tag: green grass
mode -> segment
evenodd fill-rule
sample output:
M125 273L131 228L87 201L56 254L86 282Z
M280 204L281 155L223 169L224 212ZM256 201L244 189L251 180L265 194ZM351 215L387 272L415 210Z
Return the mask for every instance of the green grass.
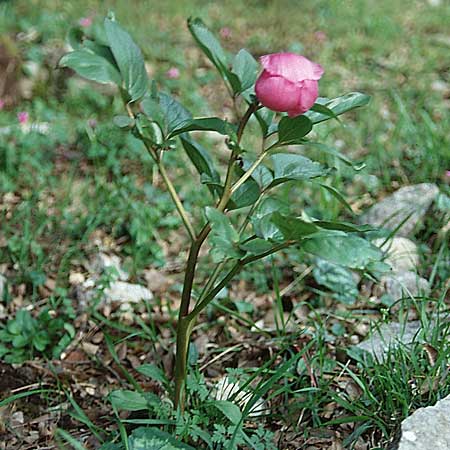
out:
M0 111L0 128L16 124L16 112L27 109L33 122L49 122L52 132L47 136L17 131L0 136L0 269L7 272L9 291L3 300L8 320L14 320L20 307L31 307L34 320L47 308L82 332L100 328L106 337L89 366L110 391L118 389L156 393L146 410L113 413L106 396L90 402L76 382L59 378L58 367L51 382L61 396L44 399L66 419L57 421L59 439L81 449L87 436L78 432L87 427L99 444L131 433L136 424L160 424L161 430L178 433L194 446L214 435L210 448L230 448L234 439L244 448L264 449L257 442L277 442L283 448L300 448L310 439L323 438L323 448L329 448L336 437L346 449L364 441L371 448L383 448L396 440L401 420L420 406L429 405L448 394L449 328L446 320L449 258L445 227L448 221L450 155L448 101L449 88L447 22L449 4L433 7L425 0L406 6L401 0L355 1L274 2L261 0L217 2L77 1L9 1L0 5L0 42L11 44L24 61L34 61L51 71L51 82L35 82L32 98ZM284 50L300 52L323 65L326 73L320 83L321 96L333 97L355 89L372 95L369 106L344 118L343 125L331 121L317 128L317 138L366 166L357 173L334 157L312 148L302 148L337 169L331 185L344 192L357 213L402 185L424 182L437 183L443 195L414 237L421 252L420 273L432 282L431 298L403 301L390 309L361 292L353 305L342 302L314 280L310 272L314 262L295 251L266 260L240 274L236 283L206 311L205 320L195 328L194 339L206 335L209 343L206 354L191 353L188 412L183 418L172 411L165 383L143 377L128 360L123 360L117 350L125 342L130 352L168 372L181 279L178 268L184 263L182 226L150 160L138 143L112 126L111 119L123 109L113 97L53 70L70 24L76 24L80 17L92 15L100 19L110 10L130 30L144 52L156 82L171 91L198 114L231 114L224 87L194 46L184 21L190 16L201 16L216 33L226 25L233 34L223 45L232 53L245 46L254 56ZM132 324L120 322L116 310L107 318L99 311L88 310L84 323L73 320L78 306L68 281L71 272L85 272L84 262L98 252L98 246L120 255L132 281L144 283L144 269L174 267L175 274L165 273L173 282L143 311L135 307ZM412 346L392 348L385 363L347 353L360 324L404 319L407 310L420 317L425 326ZM270 399L270 410L265 418L252 418L247 410L238 422L213 405L213 383L226 369L258 398ZM335 199L318 188L288 186L279 196L317 217L354 220ZM208 196L179 148L167 154L167 165L176 185L184 187L187 176L192 180L181 194L188 210L197 218L196 205ZM270 303L277 319L273 330L257 331ZM38 364L43 364L52 351L35 351L31 337L25 349ZM29 397L13 394L0 402L0 406L14 400L28 415ZM174 65L182 71L179 80L168 80L164 73ZM222 160L220 143L206 139L218 160ZM103 405L102 416L94 420L89 412L93 405ZM45 291L48 279L55 281L59 295ZM51 337L54 347L65 330L63 324ZM251 149L255 142L248 133L244 144ZM325 40L318 43L315 32L325 32ZM442 311L433 327L429 317ZM298 277L284 296L280 293Z

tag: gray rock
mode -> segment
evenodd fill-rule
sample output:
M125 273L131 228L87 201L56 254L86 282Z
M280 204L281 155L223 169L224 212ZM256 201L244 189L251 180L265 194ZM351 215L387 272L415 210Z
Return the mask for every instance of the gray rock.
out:
M128 280L129 274L121 268L121 260L118 256L114 255L111 256L104 253L98 253L95 257L91 263L89 267L90 271L95 274L99 274L103 273L107 269L114 269L115 273L113 278L115 278L124 281Z
M398 237L396 236L385 243L385 239L377 239L372 242L384 252L386 252L386 257L385 262L391 266L393 271L396 272L415 271L419 264L419 256L416 244L407 238L403 237Z
M401 324L396 322L385 324L381 324L379 328L374 330L370 337L356 346L358 348L366 351L370 353L378 359L382 361L389 348L399 344L410 345L414 340L414 339L421 327L420 321L412 321Z
M116 281L111 283L109 287L104 292L106 302L131 303L137 303L143 300L152 300L153 296L152 292L145 287L137 284L134 284L121 281Z
M439 193L439 189L435 184L427 183L422 184L407 186L401 188L394 193L373 206L370 210L361 217L361 221L376 227L381 227L393 230L398 226L410 215L409 219L404 223L398 231L396 235L405 236L411 233L415 226L423 217L433 201Z
M418 409L410 416L404 420L401 426L402 432L398 450L450 450L450 396L439 401L433 406Z
M428 295L430 291L430 286L428 281L412 271L407 271L405 272L395 273L384 276L380 279L380 282L376 289L377 296L385 295L386 293L394 302L405 297L415 297Z

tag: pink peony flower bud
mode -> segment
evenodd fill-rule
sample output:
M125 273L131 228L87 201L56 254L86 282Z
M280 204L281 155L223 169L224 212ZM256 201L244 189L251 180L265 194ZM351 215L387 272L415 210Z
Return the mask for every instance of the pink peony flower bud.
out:
M1 110L3 109L5 105L5 101L4 100L0 98L0 110Z
M93 21L91 17L84 17L79 20L79 25L85 28L87 28L91 26Z
M26 124L28 121L29 117L29 113L25 111L22 111L17 114L17 117L20 124Z
M166 73L166 76L171 79L178 79L180 75L180 73L179 69L175 67L171 67Z
M303 56L292 53L279 53L262 56L260 60L264 70L256 81L255 90L256 94L261 104L272 110L280 112L287 112L290 117L295 117L309 110L315 102L318 96L318 81L321 77L324 71L320 65L309 60Z
M230 28L228 27L224 27L220 29L219 33L221 37L225 39L229 39L231 37L232 33Z

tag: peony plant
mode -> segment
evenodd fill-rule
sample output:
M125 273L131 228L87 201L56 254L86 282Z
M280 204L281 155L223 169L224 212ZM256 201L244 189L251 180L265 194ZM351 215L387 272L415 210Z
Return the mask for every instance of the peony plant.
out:
M228 121L220 117L197 117L185 108L180 101L161 89L148 79L142 52L129 35L111 15L101 24L82 24L68 34L72 51L63 56L58 66L70 68L83 77L101 83L112 83L118 86L126 114L114 118L115 124L141 141L156 165L184 225L189 243L177 328L174 404L183 410L188 351L191 333L198 317L224 287L245 267L274 253L293 247L359 271L373 271L378 269L383 254L363 236L370 228L343 222L328 221L302 213L300 217L283 208L274 194L278 186L287 183L312 183L334 196L351 211L350 207L341 194L323 180L332 173L332 169L303 155L304 151L313 147L328 151L328 147L310 140L308 136L315 126L368 103L369 96L354 92L332 99L318 97L318 82L324 72L320 65L294 53L276 53L260 57L261 66L245 48L232 57L200 19L189 19L188 28L197 44L217 70L235 106L237 116L235 121ZM187 211L166 168L164 156L167 151L184 151L198 173L197 183L204 185L210 195L210 207ZM212 131L224 136L229 150L227 165L220 168L212 153L189 134L193 131ZM206 281L198 277L199 252L207 240L211 249L209 256L214 268ZM259 124L259 138L261 142L257 150L242 144L244 133L249 133L249 121ZM333 155L350 164L348 159L333 149Z

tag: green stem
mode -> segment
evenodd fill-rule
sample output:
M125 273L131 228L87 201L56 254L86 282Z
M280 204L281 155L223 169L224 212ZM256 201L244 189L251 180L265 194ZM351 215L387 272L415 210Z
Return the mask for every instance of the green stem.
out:
M211 230L211 227L208 222L203 228L197 237L191 235L192 241L187 262L180 307L176 332L177 335L175 370L175 398L174 400L175 408L179 407L182 412L184 411L184 385L186 376L187 364L187 358L190 336L197 314L189 314L189 310L192 291L198 257L201 247ZM230 156L222 196L217 206L217 210L224 211L228 203L231 196L231 192L233 169L238 156L236 148ZM251 116L257 109L257 103L251 104L239 123L237 134L237 146L239 146L246 125Z
M158 166L159 171L177 209L179 213L189 235L191 240L194 241L196 233L193 227L185 209L167 173L163 162L160 160L156 162Z

